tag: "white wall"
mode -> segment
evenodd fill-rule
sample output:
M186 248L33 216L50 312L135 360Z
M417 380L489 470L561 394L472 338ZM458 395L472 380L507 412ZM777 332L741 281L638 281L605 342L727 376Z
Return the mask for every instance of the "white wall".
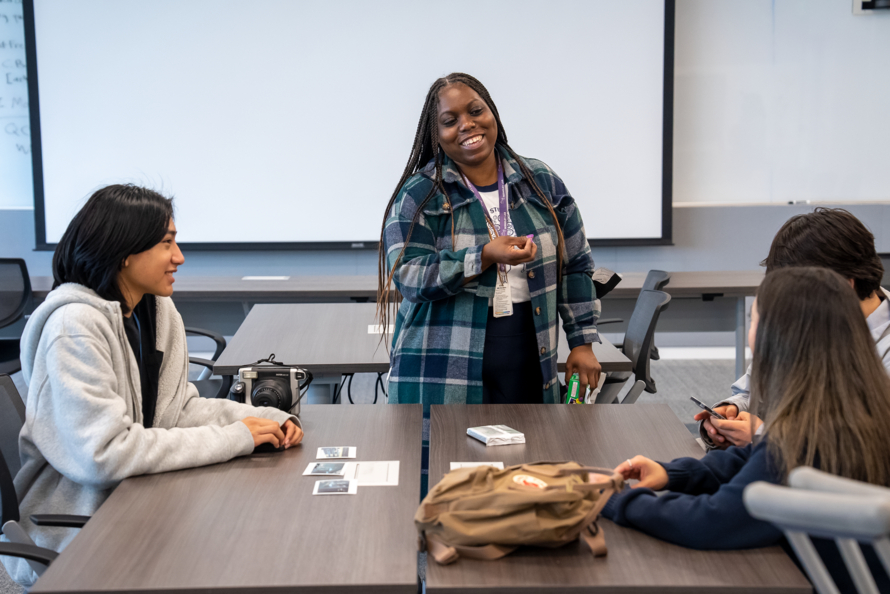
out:
M852 0L677 0L674 132L674 203L756 203L797 201L890 201L890 14L852 15Z

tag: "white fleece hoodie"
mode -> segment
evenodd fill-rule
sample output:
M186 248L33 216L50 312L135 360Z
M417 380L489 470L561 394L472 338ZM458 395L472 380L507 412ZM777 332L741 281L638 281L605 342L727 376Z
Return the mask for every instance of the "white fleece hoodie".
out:
M170 298L157 297L157 349L164 353L159 379L157 404L153 427L146 429L142 424L141 388L137 363L126 338L120 304L104 300L87 287L71 283L60 286L32 313L21 338L21 358L24 377L30 388L26 400L26 421L19 438L22 467L14 481L20 504L21 524L38 545L59 551L76 536L78 529L36 527L29 520L31 514L60 514L93 515L123 478L218 463L253 452L251 431L239 420L251 416L299 423L297 418L273 408L257 408L227 400L201 398L188 379L188 354L183 323ZM11 577L24 586L32 585L37 577L25 560L1 557Z

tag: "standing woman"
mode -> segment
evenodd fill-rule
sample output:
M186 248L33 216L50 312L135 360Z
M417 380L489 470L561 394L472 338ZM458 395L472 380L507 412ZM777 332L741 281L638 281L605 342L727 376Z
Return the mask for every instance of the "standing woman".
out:
M557 375L557 312L561 315L571 350L567 360L567 375L578 371L582 385L597 384L601 368L590 346L599 340L596 326L599 310L592 279L593 263L578 207L560 178L543 162L518 156L509 145L496 107L485 87L475 77L455 72L434 82L426 97L408 163L387 206L381 234L379 258L378 319L385 331L392 322L396 302L392 285L401 293L392 345L388 400L399 403L559 403L560 391Z
M184 325L170 297L173 292L174 272L185 261L177 244L171 200L152 191L128 185L112 185L96 191L70 223L53 256L54 288L30 317L22 335L22 368L28 387L25 422L19 437L21 468L14 480L23 527L37 545L60 551L76 534L77 530L35 526L30 520L31 514L92 515L124 478L217 463L250 453L261 443L287 447L298 444L303 435L296 417L276 409L254 407L222 399L202 399L188 379L188 355ZM24 586L32 585L37 577L25 560L1 557L11 577Z

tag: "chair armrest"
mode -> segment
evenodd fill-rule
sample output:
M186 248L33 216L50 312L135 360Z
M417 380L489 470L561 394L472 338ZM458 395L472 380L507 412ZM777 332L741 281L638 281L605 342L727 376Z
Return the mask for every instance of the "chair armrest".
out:
M604 325L604 324L621 323L625 320L617 318L616 318L612 318L608 319L601 319L597 320L597 326Z
M189 356L189 363L197 365L202 366L211 370L211 372L214 366L214 361L206 359L194 357Z
M773 523L786 530L796 530L827 538L851 538L869 541L885 536L890 530L890 500L884 497L819 492L799 490L758 481L747 486L743 493L743 501L746 508L753 517Z
M76 528L80 528L84 526L90 518L90 516L68 515L46 514L35 514L30 516L31 522L38 526Z
M226 347L227 343L224 337L217 333L205 329L193 327L185 327L185 331L187 335L196 335L211 338L216 344L216 349L212 358L213 361L217 360L220 355Z
M233 376L222 376L222 382L219 390L217 393L216 398L228 398L229 391L233 382ZM194 357L189 357L189 363L205 367L205 368L209 369L211 374L214 366L214 362L206 359Z
M883 487L833 475L810 467L798 467L789 474L789 484L792 488L813 491L841 494L884 497L890 499L890 489Z
M645 382L641 380L637 380L627 394L621 404L634 404L644 390L646 386Z
M14 543L0 542L0 556L9 556L21 558L47 566L58 557L58 553L49 549L33 545Z

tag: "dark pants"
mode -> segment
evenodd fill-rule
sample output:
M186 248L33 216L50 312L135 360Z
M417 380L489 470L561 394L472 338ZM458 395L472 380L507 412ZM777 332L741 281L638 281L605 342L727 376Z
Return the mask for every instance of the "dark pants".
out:
M489 308L483 357L482 377L483 381L483 404L543 404L543 379L540 363L531 302L513 303L513 315L499 318L493 317L493 310Z

